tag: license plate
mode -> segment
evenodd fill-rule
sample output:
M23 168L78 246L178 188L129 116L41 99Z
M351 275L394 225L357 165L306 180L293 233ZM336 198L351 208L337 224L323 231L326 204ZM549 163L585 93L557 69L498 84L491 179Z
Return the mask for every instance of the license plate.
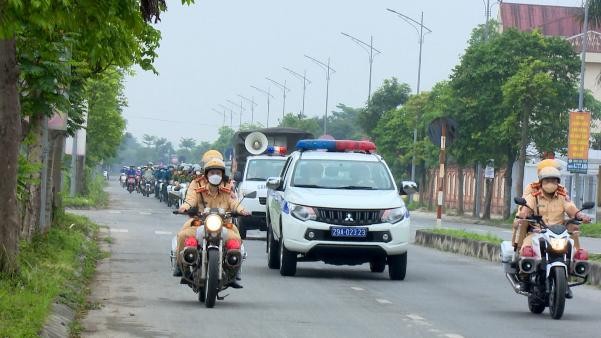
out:
M367 228L351 227L331 227L330 229L332 238L333 237L344 237L363 238L367 237Z

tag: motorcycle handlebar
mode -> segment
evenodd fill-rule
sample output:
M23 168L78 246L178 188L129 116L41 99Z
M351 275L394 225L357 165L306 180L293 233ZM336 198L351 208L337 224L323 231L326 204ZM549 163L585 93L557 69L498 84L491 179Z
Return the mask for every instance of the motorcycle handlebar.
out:
M173 210L172 213L176 215L187 215L192 216L196 215L200 215L203 214L196 211L189 212L191 211L180 212L179 210ZM252 216L251 214L247 215L245 215L237 213L226 213L225 217L248 217Z

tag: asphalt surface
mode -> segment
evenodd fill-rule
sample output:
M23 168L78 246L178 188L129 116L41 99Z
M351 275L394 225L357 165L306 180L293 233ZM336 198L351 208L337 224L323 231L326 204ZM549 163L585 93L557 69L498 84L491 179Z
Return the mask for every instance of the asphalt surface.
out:
M106 210L76 211L111 229L110 256L99 265L96 279L92 286L91 300L96 309L91 310L83 321L85 337L360 337L563 337L567 336L598 337L601 305L601 290L587 286L574 288L574 299L568 301L564 317L560 321L551 319L547 311L541 315L533 315L528 311L525 297L517 295L511 290L499 265L484 261L410 245L407 278L403 281L389 281L387 273L371 273L367 264L360 266L333 266L320 263L299 263L297 276L284 278L266 266L265 241L246 240L248 256L243 269L243 289L227 291L230 295L211 309L206 309L189 287L181 285L171 274L168 255L172 237L186 220L181 216L172 215L169 209L152 197L147 198L135 193L131 195L111 181L111 207ZM259 232L249 232L249 236L265 236ZM416 228L422 221L416 220Z

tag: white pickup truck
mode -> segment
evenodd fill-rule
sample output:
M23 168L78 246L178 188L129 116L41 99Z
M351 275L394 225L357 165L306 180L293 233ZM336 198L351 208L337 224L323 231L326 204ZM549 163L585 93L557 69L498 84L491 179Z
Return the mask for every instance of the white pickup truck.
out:
M246 192L257 191L257 198L246 198L241 202L246 210L252 213L252 217L246 217L238 219L238 227L242 238L246 238L246 230L253 229L266 230L266 205L267 193L266 182L269 177L279 176L283 167L287 157L281 156L258 155L256 156L248 156L244 172L234 179L238 182L236 189L239 200Z

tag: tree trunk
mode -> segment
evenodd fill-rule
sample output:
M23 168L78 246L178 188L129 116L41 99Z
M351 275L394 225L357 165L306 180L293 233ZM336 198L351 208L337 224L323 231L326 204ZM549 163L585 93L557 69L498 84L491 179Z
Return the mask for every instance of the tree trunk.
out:
M20 107L17 85L19 71L16 59L16 43L15 38L0 40L0 163L0 221L0 268L0 272L12 274L18 271L17 254L18 256L19 224L16 193L18 154L20 141L21 128Z
M477 211L476 207L479 202L477 200L479 196L478 189L481 188L478 184L479 175L478 168L478 164L474 164L473 171L474 169L474 184L473 199L472 216L475 218L479 218L480 216Z
M38 231L37 226L39 223L41 196L41 167L43 151L42 136L42 126L43 116L39 115L31 118L29 131L32 135L32 143L28 145L26 157L29 164L40 165L40 170L33 173L27 178L33 181L27 185L27 196L21 203L21 239L28 240Z
M424 196L426 195L424 189L427 185L426 173L427 169L426 166L425 161L421 161L420 168L420 184L417 186L422 189L422 193L419 194L419 208L423 208L425 204Z
M520 142L519 146L520 148L519 152L517 172L516 183L516 196L523 196L524 174L527 148L528 146L528 132L527 128L528 124L528 112L524 107L524 111L522 112L521 125Z
M493 190L493 185L494 179L486 179L485 185L486 189L485 193L484 209L482 217L482 219L486 220L490 220L491 216L491 209Z
M435 172L427 176L429 177L428 181L428 189L429 193L428 210L433 210L434 202L434 188L435 184L433 183L437 180L436 179Z
M509 219L511 215L512 195L511 197L512 183L513 165L515 161L515 156L514 152L510 149L508 153L508 161L507 168L505 173L504 196L504 200L503 219Z
M457 166L458 170L458 198L457 213L460 217L464 215L464 169L462 165L458 164Z

